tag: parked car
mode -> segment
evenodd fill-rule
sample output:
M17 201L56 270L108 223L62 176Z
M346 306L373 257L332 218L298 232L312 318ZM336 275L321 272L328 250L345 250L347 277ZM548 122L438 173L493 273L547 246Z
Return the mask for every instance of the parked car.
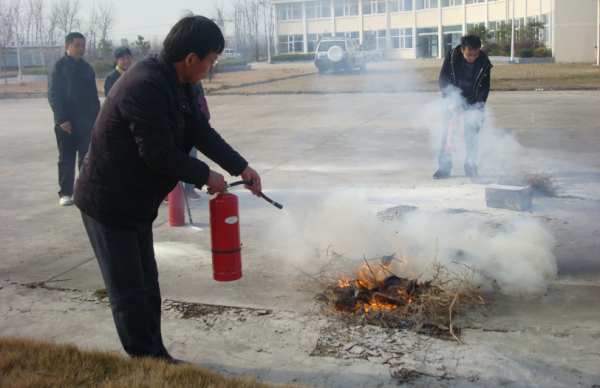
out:
M242 57L241 53L236 52L236 50L234 49L225 49L225 59L237 59Z
M324 73L328 70L344 70L348 73L353 73L355 69L366 70L366 65L367 61L364 54L360 49L355 40L348 38L334 38L324 37L319 43L315 55L315 64L320 74Z
M368 48L368 47L364 45L359 45L359 50L363 52L365 56L367 62L377 62L381 60L382 56L380 52L376 50L372 50Z

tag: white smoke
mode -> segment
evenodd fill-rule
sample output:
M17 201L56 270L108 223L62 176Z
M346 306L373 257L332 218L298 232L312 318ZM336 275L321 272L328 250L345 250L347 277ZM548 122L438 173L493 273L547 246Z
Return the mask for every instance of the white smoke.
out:
M324 251L329 247L348 257L360 259L364 253L367 259L395 253L407 263L401 276L420 276L436 257L444 265L453 261L465 263L478 272L474 280L478 284L488 283L493 278L501 292L506 294L527 293L539 293L545 291L547 279L556 277L557 271L556 262L551 250L555 244L555 239L538 221L531 219L517 219L507 222L504 230L494 232L485 232L483 226L472 220L468 221L449 214L432 214L422 211L409 212L401 221L384 222L377 218L375 210L369 207L365 191L349 190L329 194L323 198L305 203L302 207L311 210L303 214L299 212L284 212L272 225L273 229L267 234L275 237L269 243L292 264L307 270L316 269L325 259ZM436 252L436 240L440 250Z
M491 174L513 173L522 169L524 149L519 143L514 134L508 133L495 125L494 112L487 104L484 111L484 122L478 136L479 143L478 164L480 173ZM443 122L444 113L452 106L461 110L466 109L466 102L461 95L460 89L449 85L447 97L428 102L415 114L411 121L415 127L426 129L429 133L431 152L435 158L440 152L442 137L449 124ZM460 124L451 135L453 145L456 150L453 156L454 167L462 166L465 158L464 137L464 123L467 114L459 116Z

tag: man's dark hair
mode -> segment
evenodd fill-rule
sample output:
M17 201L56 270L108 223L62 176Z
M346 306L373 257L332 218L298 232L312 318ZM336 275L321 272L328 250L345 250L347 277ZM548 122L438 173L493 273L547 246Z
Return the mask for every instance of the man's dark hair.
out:
M196 54L200 59L204 59L209 53L214 52L219 54L223 51L225 44L223 35L216 23L206 17L189 15L181 19L170 31L163 43L163 52L170 61L175 62L183 60L191 53Z
M72 32L65 36L65 44L69 45L70 44L77 38L84 39L85 41L85 39L84 35L78 32Z
M463 36L461 39L461 48L464 48L463 49L467 47L473 50L475 50L480 49L482 45L481 42L480 37L476 35L466 35L468 36Z
M123 46L116 48L114 52L115 59L118 59L123 57L126 55L133 56L129 48L124 46Z

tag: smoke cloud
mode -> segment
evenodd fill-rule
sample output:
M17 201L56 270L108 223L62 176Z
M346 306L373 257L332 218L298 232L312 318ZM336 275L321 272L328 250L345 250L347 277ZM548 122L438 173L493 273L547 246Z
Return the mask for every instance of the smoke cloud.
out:
M376 216L376 209L369 207L365 190L347 190L328 194L325 198L306 202L302 207L311 210L303 214L299 212L284 212L272 225L269 236L278 236L268 243L291 263L308 272L321 266L325 260L325 251L329 247L349 258L361 259L363 254L369 259L394 253L406 263L396 275L417 277L422 274L435 258L443 264L458 262L466 264L476 270L475 283L492 291L492 278L500 292L508 294L545 292L547 279L556 277L557 270L556 262L551 250L555 245L555 238L534 219L518 218L506 222L504 229L489 231L480 223L450 214L432 214L425 211L415 211L408 213L400 220L383 222Z
M489 174L501 174L522 171L524 148L519 142L514 134L508 133L495 125L494 112L492 108L486 105L483 116L476 119L484 121L478 136L479 142L479 153L478 164L480 173ZM440 151L443 134L448 124L443 122L444 113L452 106L461 109L466 109L466 103L458 88L449 85L447 97L427 102L416 114L411 120L415 127L427 130L429 134L431 151L436 158ZM451 137L454 150L454 166L462 166L465 158L464 137L464 123L467 115L460 115L460 124Z

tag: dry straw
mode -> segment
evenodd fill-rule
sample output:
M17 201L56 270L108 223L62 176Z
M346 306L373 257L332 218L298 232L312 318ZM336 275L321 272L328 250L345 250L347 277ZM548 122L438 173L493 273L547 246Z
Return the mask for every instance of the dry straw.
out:
M458 317L479 308L486 308L486 299L473 282L475 270L461 263L454 262L448 265L443 265L434 259L425 272L416 279L402 278L422 285L418 292L412 295L410 303L400 303L393 309L368 310L360 309L349 312L336 311L336 306L356 303L351 298L354 291L359 292L357 287L352 288L353 281L358 279L358 271L362 260L351 259L328 248L325 261L315 273L300 272L301 288L305 290L321 290L316 299L322 301L323 312L330 317L344 321L350 324L367 324L390 328L409 328L421 333L428 334L444 338L453 338L460 342L460 329L456 323ZM383 283L382 272L374 274L371 268L377 267L377 263L368 264L370 274L376 278L374 283ZM338 287L339 279L350 279L350 289ZM383 272L390 276L400 276L387 269ZM381 258L365 261L372 262Z

